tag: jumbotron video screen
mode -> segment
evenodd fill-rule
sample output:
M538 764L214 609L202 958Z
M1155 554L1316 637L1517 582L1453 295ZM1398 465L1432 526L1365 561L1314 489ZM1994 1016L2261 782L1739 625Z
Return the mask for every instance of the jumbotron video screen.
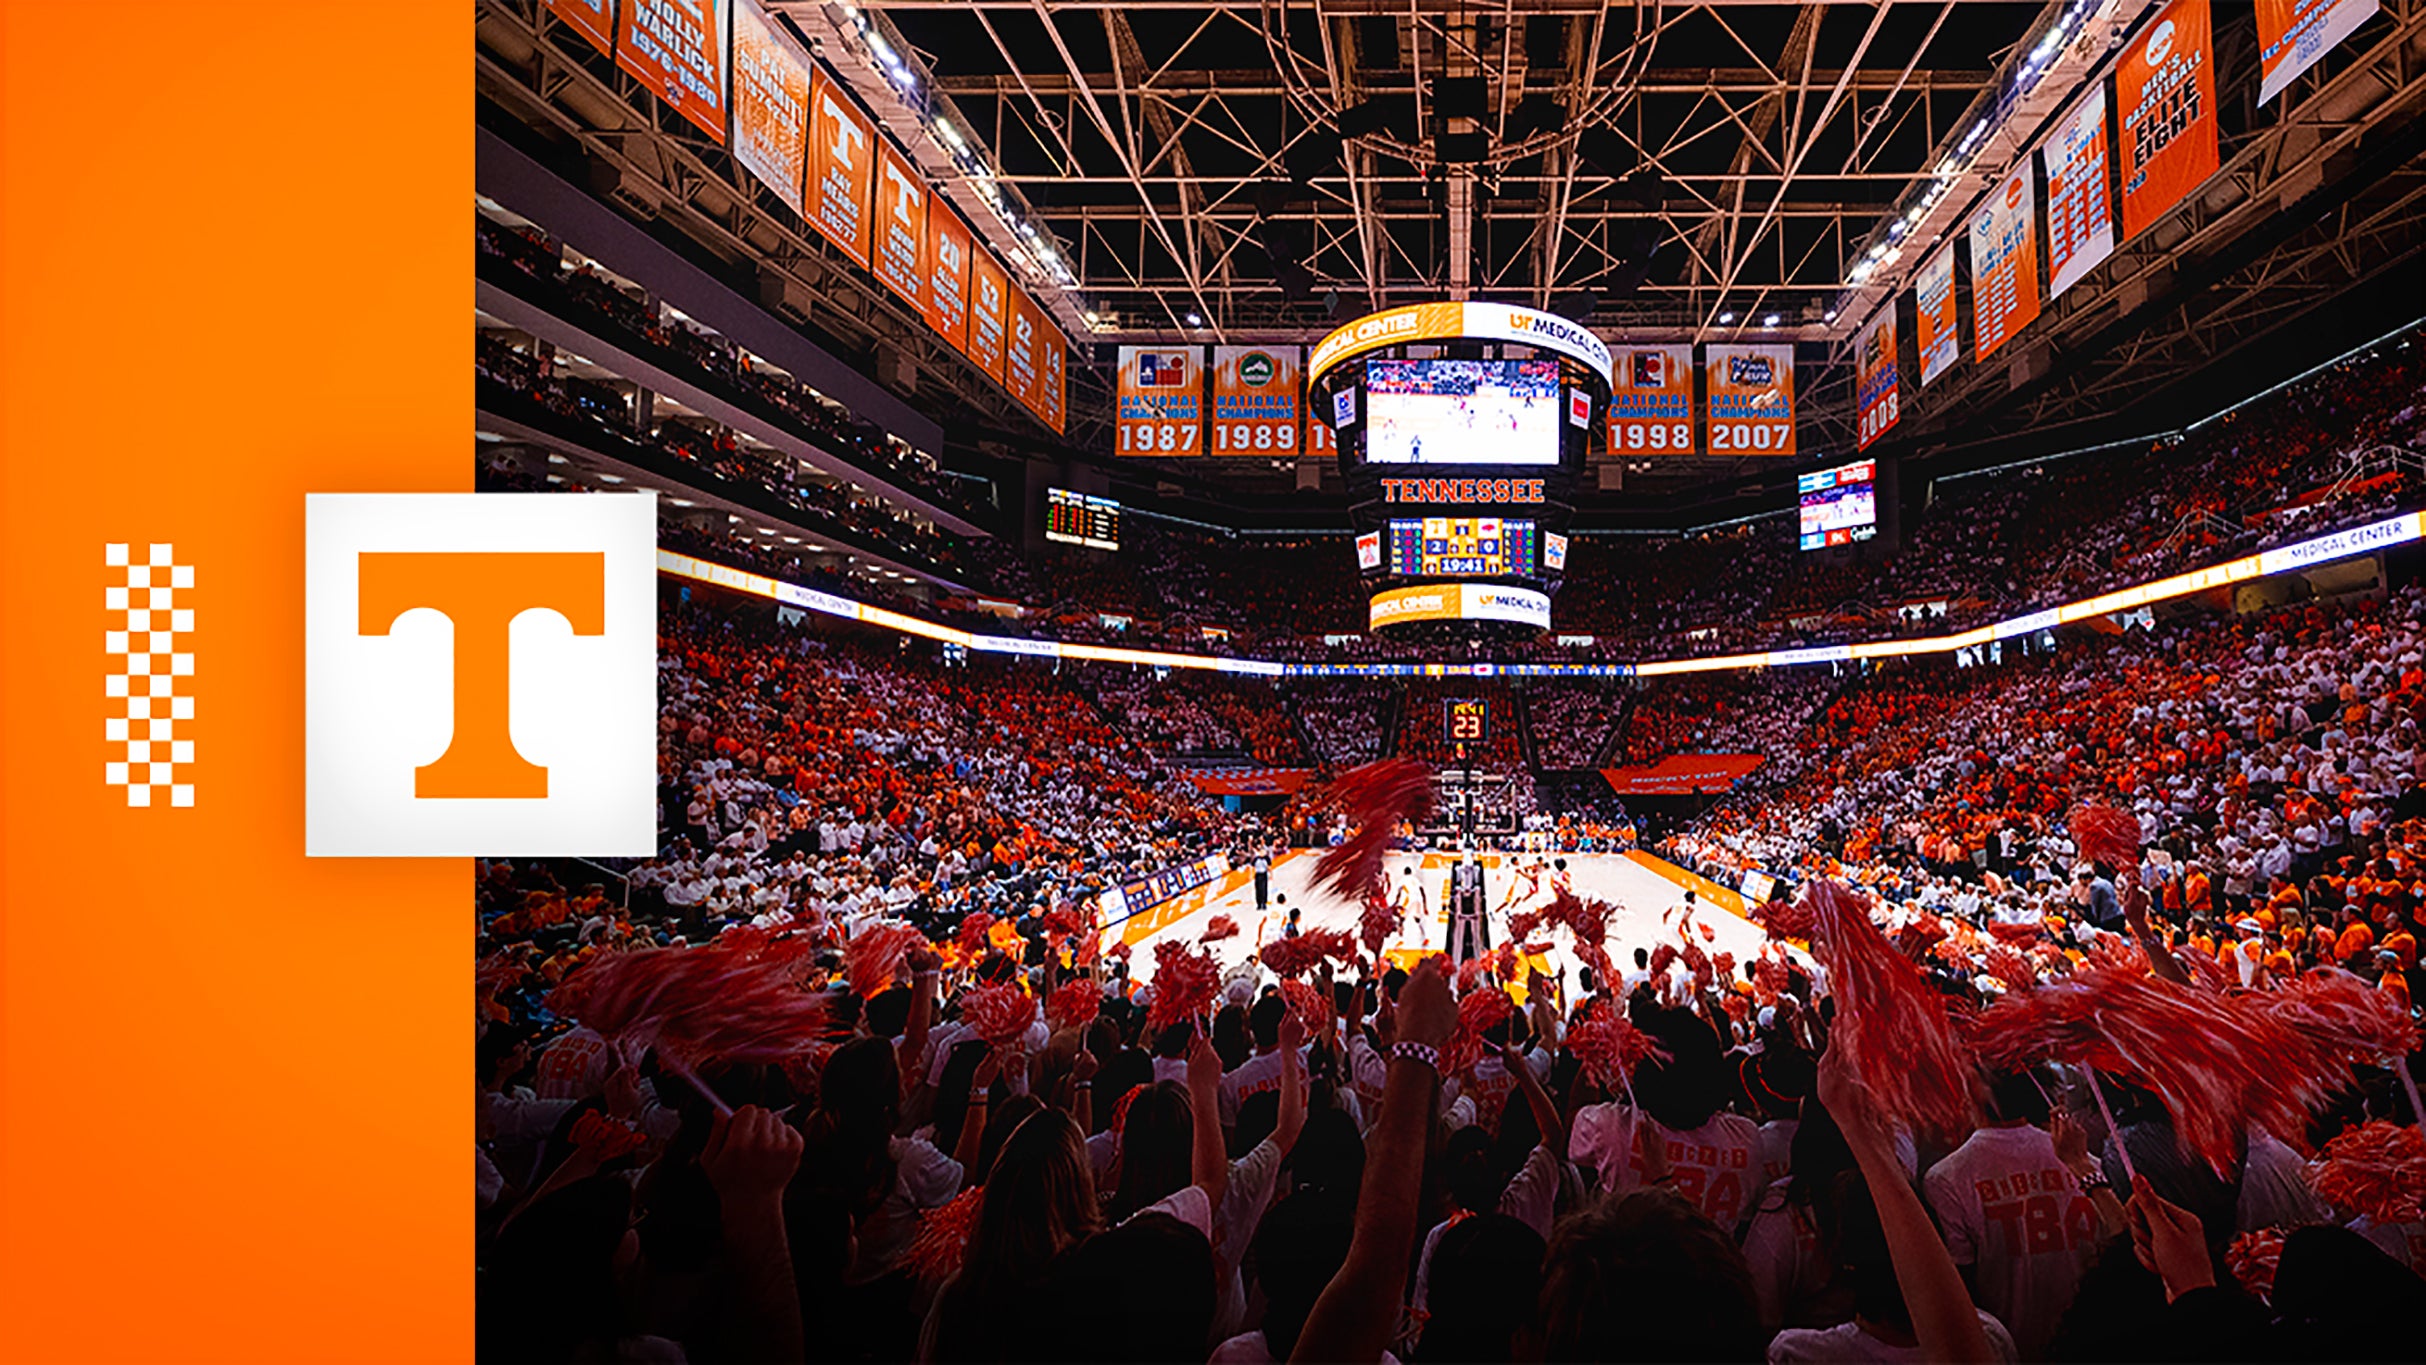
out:
M1372 465L1556 465L1560 458L1560 366L1554 361L1428 359L1372 361L1365 368L1366 419L1365 460Z

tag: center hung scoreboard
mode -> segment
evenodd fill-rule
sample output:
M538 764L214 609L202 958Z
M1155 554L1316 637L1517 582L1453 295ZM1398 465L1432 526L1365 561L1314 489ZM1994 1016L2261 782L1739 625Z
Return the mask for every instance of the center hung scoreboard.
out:
M1327 429L1352 506L1356 569L1368 597L1370 629L1519 640L1551 627L1551 600L1565 571L1573 492L1609 403L1610 356L1605 342L1573 320L1515 305L1466 301L1388 309L1339 328L1311 350L1306 367L1308 430Z

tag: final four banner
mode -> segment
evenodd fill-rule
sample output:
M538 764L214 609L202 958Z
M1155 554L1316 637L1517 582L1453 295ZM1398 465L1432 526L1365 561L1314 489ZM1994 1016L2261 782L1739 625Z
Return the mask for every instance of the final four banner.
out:
M2059 123L2039 152L2047 182L2049 296L2059 295L2112 253L2115 242L2110 198L2106 98L2103 83L2097 83Z
M1792 456L1797 453L1794 404L1793 346L1789 345L1715 344L1705 347L1709 453L1715 456L1734 455Z
M2255 0L2261 55L2260 104L2270 101L2300 75L2380 9L2378 0Z
M1899 421L1900 413L1894 304L1891 298L1857 338L1857 450L1866 450Z

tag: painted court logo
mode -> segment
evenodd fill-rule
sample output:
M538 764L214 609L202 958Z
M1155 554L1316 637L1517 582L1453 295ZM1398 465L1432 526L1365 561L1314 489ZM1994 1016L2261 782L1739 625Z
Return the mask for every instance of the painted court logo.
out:
M450 495L314 495L307 500L306 631L306 845L313 856L644 855L655 851L655 498L650 495Z

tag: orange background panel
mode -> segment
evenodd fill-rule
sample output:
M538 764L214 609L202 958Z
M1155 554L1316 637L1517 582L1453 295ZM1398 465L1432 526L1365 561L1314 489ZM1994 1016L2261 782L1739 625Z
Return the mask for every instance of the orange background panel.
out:
M10 555L0 597L0 1133L0 1280L9 1287L8 1359L35 1361L463 1361L472 1353L470 874L465 860L304 860L302 856L302 517L306 491L464 491L469 481L472 97L467 15L450 5L90 4L0 2L0 303L0 540ZM196 569L196 807L132 809L103 780L104 542L169 542ZM337 53L377 53L378 117L360 118L366 68ZM106 53L108 99L94 97L94 53Z

